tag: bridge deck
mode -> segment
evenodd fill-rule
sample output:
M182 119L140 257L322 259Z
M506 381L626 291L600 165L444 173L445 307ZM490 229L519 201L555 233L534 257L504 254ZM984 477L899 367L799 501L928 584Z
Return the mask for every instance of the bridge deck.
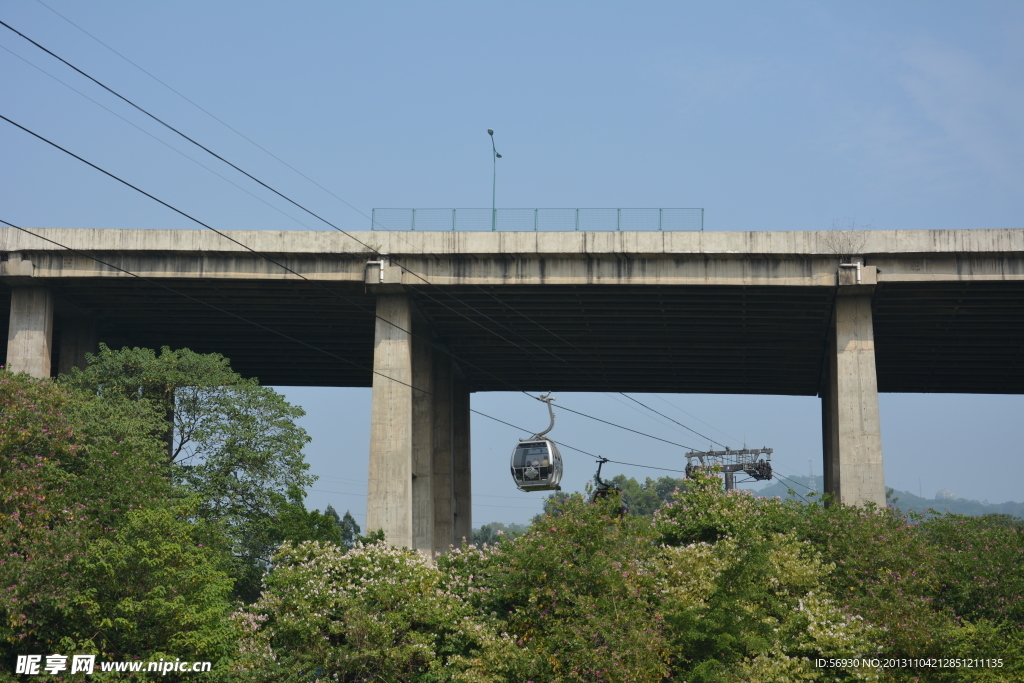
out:
M352 233L412 271L396 275L439 339L458 357L475 390L635 391L815 395L819 390L829 321L838 287L834 233L733 233L395 234ZM41 230L47 237L146 276L195 299L116 272L11 229L0 229L0 257L17 254L33 262L31 272L15 269L13 259L0 264L0 324L6 328L11 285L48 285L55 295L55 354L60 347L61 320L87 317L100 321L100 339L113 345L180 346L225 354L239 371L275 385L370 386L373 356L374 300L363 282L368 252L351 238L335 233L232 232L238 240L281 260L311 280L305 281L211 233L194 231ZM1024 230L866 232L856 251L879 270L873 301L874 334L879 391L894 392L1024 393ZM258 328L199 302L251 319Z

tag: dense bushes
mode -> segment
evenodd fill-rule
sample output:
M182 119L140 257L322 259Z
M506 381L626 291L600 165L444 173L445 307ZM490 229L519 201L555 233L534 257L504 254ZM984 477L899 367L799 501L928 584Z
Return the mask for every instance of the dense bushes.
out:
M0 370L0 612L0 680L11 680L17 655L95 654L99 662L178 657L216 662L216 672L226 672L237 651L237 634L228 617L247 582L258 597L263 572L275 547L282 541L321 538L341 541L342 534L333 517L304 510L301 485L310 482L300 448L309 439L293 422L302 412L268 389L234 375L223 358L165 349L160 354L140 349L109 350L104 347L87 370L57 381L42 381ZM189 452L185 466L169 458L168 435ZM217 476L199 476L216 465Z
M415 554L381 545L361 546L348 556L321 546L285 547L258 603L247 612L244 630L250 650L275 661L278 681L319 667L344 681L364 681L370 668L393 672L384 680L607 681L1002 681L1022 679L1021 620L1024 538L1020 524L1004 518L905 519L893 510L800 504L722 491L720 479L709 477L692 482L652 518L620 515L615 499L589 504L578 496L560 499L522 535L491 546L464 546L429 564ZM817 667L819 658L930 658L1002 658L1002 668L926 668ZM358 577L390 576L368 593ZM305 631L281 628L284 619L308 624ZM310 585L324 594L310 602ZM299 665L297 652L311 653ZM387 650L370 643L391 643Z
M615 496L592 504L578 495L554 497L525 533L503 535L495 545L466 545L434 559L365 538L348 549L340 543L336 516L305 512L297 486L266 491L269 508L251 517L280 545L265 577L240 573L235 517L216 515L203 482L186 482L171 471L166 442L166 407L145 398L145 391L89 391L0 372L0 601L1 680L10 680L15 654L96 653L109 660L166 656L215 661L214 680L310 683L314 681L616 682L697 681L1024 681L1024 523L1008 517L902 517L897 510L804 504L723 491L719 478L700 478L672 495L669 481L632 487L633 501L648 501L654 516L623 515ZM1002 659L1002 668L818 668L818 658L932 658ZM295 473L304 472L293 438L280 447ZM274 462L278 448L251 448L255 463ZM240 601L238 580L257 581L253 600ZM270 428L292 430L283 421Z

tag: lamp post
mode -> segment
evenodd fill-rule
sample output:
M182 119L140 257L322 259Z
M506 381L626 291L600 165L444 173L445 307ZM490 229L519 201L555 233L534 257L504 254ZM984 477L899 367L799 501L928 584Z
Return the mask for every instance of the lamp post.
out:
M487 130L492 142L493 162L492 195L492 231L496 231L496 207L495 203L496 197L496 160L503 156L497 152L493 138L494 132L492 128Z

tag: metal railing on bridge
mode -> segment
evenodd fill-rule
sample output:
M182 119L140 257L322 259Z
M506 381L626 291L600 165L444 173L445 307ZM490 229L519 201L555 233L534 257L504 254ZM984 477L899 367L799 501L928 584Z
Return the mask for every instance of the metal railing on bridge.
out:
M451 209L424 208L420 209L374 208L371 215L371 230L422 231L666 231L703 231L704 208L567 208L499 209L473 208Z

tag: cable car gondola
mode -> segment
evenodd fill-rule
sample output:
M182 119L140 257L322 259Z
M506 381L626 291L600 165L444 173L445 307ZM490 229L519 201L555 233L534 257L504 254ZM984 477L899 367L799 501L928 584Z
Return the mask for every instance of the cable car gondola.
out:
M601 457L598 460L598 468L594 478L595 485L591 495L590 502L593 503L606 498L613 494L618 496L619 509L618 512L619 516L624 516L629 512L623 497L623 491L612 482L601 478L601 469L603 464L610 461L607 458Z
M554 427L555 417L551 403L554 399L549 392L538 399L547 404L551 420L547 429L527 439L521 439L513 451L511 458L511 472L516 486L523 491L562 490L559 485L563 471L562 459L555 443L544 436Z

